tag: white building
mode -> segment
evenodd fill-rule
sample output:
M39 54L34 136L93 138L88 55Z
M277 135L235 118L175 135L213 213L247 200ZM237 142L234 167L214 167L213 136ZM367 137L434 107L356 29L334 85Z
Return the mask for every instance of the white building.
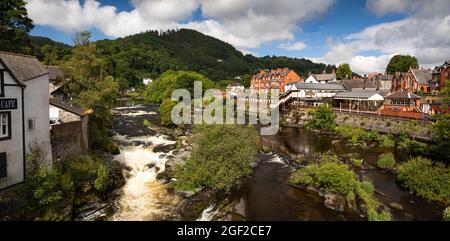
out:
M4 52L0 52L0 190L21 183L25 181L25 164L26 156L32 152L35 148L39 148L42 152L42 165L51 165L51 150L49 124L49 83L48 70L43 66L39 62L35 57Z
M305 81L305 83L319 83L323 84L331 82L335 82L336 80L336 74L332 73L333 74L311 74Z
M143 79L143 84L147 86L148 85L152 83L153 83L153 79L147 78L145 79Z

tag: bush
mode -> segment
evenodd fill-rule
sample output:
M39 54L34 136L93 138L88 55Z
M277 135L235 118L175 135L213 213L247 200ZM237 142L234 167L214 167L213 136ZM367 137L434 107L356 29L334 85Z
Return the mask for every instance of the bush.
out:
M335 163L328 163L330 162L317 165L315 164L307 166L307 167L296 172L291 176L291 181L295 184L304 185L313 184L315 188L319 189L321 192L328 193L337 193L346 195L348 192L353 190L356 181L356 177L354 173L350 171L347 165Z
M365 160L361 159L358 159L352 158L350 161L353 166L358 167L362 167L363 161Z
M427 145L424 143L419 142L411 139L405 135L401 135L398 140L397 147L397 149L408 153L411 154L418 155L426 153Z
M394 167L396 162L395 159L394 155L391 153L384 153L386 154L382 154L379 156L377 164L379 168L392 168Z
M447 204L450 203L450 169L443 164L438 162L434 163L428 159L417 157L418 158L413 158L399 167L397 177L404 187L406 187L417 195L429 200L442 202Z
M307 127L313 129L317 129L327 131L334 131L334 130L336 126L335 121L336 115L334 114L332 109L326 105L322 105L317 108L313 110L310 111L309 114L312 118L307 124Z
M386 148L390 149L395 147L395 142L394 138L392 134L388 134L386 135L382 135L380 139L380 145L382 148Z
M172 110L177 104L177 102L173 101L170 100L172 99L165 99L162 103L159 108L161 124L167 126L169 126L174 125L171 118L171 114Z
M376 211L381 208L381 204L375 199L374 194L375 189L372 183L366 181L360 182L355 174L349 170L347 165L334 162L327 162L319 164L313 164L292 173L290 177L290 182L294 184L306 187L313 187L322 192L327 193L337 193L345 196L349 206L352 206L357 197L362 200L363 208L367 215L367 219L370 221L383 221L392 220L390 213L384 210L380 212Z
M443 220L446 221L450 221L450 207L448 207L444 210L443 215Z
M248 177L252 172L251 163L257 161L258 143L258 135L255 129L250 126L224 125L204 125L202 126L197 126L194 132L193 142L194 148L190 158L182 165L176 165L174 171L174 175L177 181L172 184L175 189L181 191L191 191L203 187L223 191L229 191L234 186L243 178Z

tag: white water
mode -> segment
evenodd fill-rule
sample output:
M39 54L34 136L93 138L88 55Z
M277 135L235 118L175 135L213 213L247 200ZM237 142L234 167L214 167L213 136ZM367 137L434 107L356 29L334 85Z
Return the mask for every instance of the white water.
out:
M287 165L284 160L283 158L278 155L274 155L274 157L269 161L267 162L270 163L274 163L283 164L284 166L288 166Z
M219 214L219 212L218 210L214 210L215 208L215 204L212 204L203 211L201 215L197 220L198 221L212 221L215 216Z
M145 136L128 138L124 136L116 135L115 139L121 143L121 154L117 156L117 160L127 165L130 169L126 174L126 183L122 190L123 194L116 203L118 209L111 219L115 220L138 221L163 220L173 213L179 202L179 198L175 195L168 192L165 185L156 180L157 174L165 171L165 165L167 157L159 158L164 153L155 153L153 150L154 146L175 144L176 142L168 140L165 136ZM135 146L131 145L138 140L146 145ZM147 166L151 164L156 166L152 169ZM172 151L166 154L171 155Z

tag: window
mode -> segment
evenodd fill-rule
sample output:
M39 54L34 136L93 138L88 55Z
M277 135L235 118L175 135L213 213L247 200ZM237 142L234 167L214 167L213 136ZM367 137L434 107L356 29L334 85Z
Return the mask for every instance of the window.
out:
M6 153L0 153L0 178L8 177L7 176L7 166Z
M10 112L0 112L0 141L3 140L10 139L11 135L11 121Z
M35 118L31 118L29 119L28 120L28 131L32 131L36 129L36 120Z

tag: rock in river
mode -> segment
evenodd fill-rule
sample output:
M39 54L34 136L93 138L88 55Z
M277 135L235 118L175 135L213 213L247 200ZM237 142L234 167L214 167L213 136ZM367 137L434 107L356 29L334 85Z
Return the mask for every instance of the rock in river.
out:
M343 212L344 212L346 203L346 201L344 197L338 194L334 194L328 193L324 195L325 200L324 201L324 205L328 208L336 211Z

